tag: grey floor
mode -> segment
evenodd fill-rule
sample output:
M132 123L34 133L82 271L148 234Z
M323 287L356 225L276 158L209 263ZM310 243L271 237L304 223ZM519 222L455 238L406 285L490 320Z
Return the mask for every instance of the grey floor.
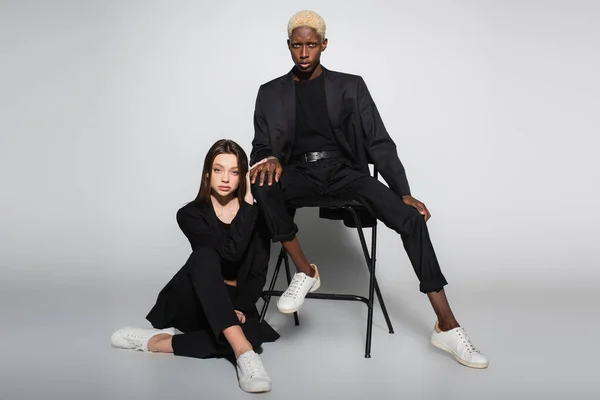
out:
M273 380L273 391L268 394L254 396L278 399L341 398L473 399L478 398L598 398L598 313L591 297L592 288L560 286L507 282L489 286L487 290L457 284L448 290L454 310L474 341L492 360L488 370L467 369L427 342L434 320L425 297L414 290L414 282L394 285L386 280L381 282L395 327L395 335L388 334L380 310L376 311L371 360L363 358L365 309L363 304L307 300L301 314L301 326L295 327L291 317L279 314L273 304L267 319L283 335L279 341L264 346L263 361ZM233 366L225 360L203 360L114 349L109 346L109 336L112 330L124 325L145 325L144 316L164 278L153 276L103 279L52 277L20 273L22 279L4 280L1 295L3 321L13 321L2 325L1 399L163 399L180 398L225 399L248 398L238 387ZM342 283L323 270L324 291L341 290ZM367 278L357 272L356 280Z

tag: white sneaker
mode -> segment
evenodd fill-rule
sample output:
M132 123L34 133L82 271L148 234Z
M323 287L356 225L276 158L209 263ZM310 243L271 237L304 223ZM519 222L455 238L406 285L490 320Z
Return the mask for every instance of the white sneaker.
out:
M130 327L124 327L114 332L110 338L112 346L119 348L139 350L147 352L148 350L147 345L149 340L155 335L163 333L174 335L175 333L175 328L170 328L161 330Z
M462 364L469 367L482 369L488 367L489 363L488 359L478 350L473 346L466 333L463 327L459 327L446 332L437 332L439 329L437 321L434 330L431 336L431 343L438 348L452 354L457 361Z
M277 303L277 307L279 311L286 314L293 313L299 310L303 303L306 295L310 292L314 292L319 288L321 284L317 266L313 264L310 264L315 271L315 277L310 277L303 273L296 273L293 278L289 286L279 299Z
M252 393L267 392L271 390L272 384L270 378L265 370L260 358L259 355L252 350L250 350L242 354L236 361L237 365L238 379L239 385L242 390L246 392Z

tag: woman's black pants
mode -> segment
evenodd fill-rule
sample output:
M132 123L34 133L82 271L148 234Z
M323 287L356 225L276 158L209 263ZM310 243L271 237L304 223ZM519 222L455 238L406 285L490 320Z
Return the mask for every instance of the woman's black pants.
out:
M172 347L176 355L200 358L206 358L230 356L233 352L231 347L224 337L222 330L235 325L240 325L249 342L256 348L262 344L258 318L247 318L244 324L240 323L233 306L233 301L236 295L236 288L225 284L221 271L220 257L214 249L203 247L193 251L186 263L178 272L159 296L156 307L160 307L162 314L166 316L160 323L152 317L154 309L147 318L155 328L163 329L169 327L173 327L184 333L174 335L172 339Z

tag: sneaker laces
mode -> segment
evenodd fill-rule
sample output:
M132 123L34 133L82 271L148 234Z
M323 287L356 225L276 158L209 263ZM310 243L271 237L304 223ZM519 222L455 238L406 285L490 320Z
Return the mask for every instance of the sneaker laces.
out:
M305 274L300 275L302 274L296 273L298 274L295 274L290 285L286 291L284 292L283 296L286 297L296 298L299 292L307 277Z
M241 357L241 363L243 367L249 378L253 378L258 376L263 377L267 377L266 372L260 358L257 354L247 354Z
M143 348L145 342L144 338L136 334L132 333L128 333L125 337L125 338L129 343L137 348Z
M469 353L480 353L480 352L471 342L465 330L461 327L457 328L457 333L462 342Z

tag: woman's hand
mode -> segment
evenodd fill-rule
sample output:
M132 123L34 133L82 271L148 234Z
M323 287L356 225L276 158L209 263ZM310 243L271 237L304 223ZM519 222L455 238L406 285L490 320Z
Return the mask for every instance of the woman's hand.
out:
M258 162L253 165L249 167L249 171L246 175L246 191L244 199L248 204L253 205L254 203L254 199L252 195L251 188L251 183L250 176L252 172L253 168L262 164L263 164L269 160L269 158L264 158Z
M254 199L251 191L250 174L250 170L246 175L245 180L246 178L246 192L245 194L244 201L251 205L255 204L254 203Z
M240 311L236 310L235 311L235 312L241 324L244 324L246 321L246 317L244 313Z

